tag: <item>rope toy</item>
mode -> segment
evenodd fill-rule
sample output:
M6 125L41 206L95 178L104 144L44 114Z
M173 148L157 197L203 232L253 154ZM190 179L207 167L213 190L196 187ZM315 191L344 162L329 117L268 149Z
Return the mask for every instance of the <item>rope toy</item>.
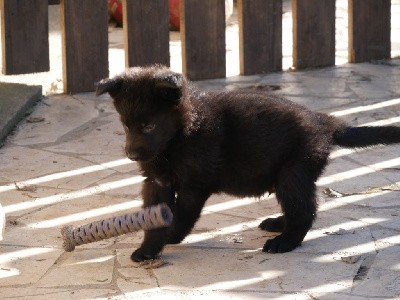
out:
M82 225L76 228L70 225L65 226L61 229L61 233L63 240L63 247L65 251L70 252L74 250L76 245L80 245L102 240L128 233L140 230L146 230L169 226L171 224L173 217L171 210L166 204L162 203L155 206L151 206L137 212L132 213L119 216Z

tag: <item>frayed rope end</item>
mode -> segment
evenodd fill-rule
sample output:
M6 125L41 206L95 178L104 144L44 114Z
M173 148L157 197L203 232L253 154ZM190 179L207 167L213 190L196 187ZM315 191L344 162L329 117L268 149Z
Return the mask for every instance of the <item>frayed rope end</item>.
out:
M73 238L73 230L74 230L73 226L69 225L65 225L61 230L61 234L63 239L63 246L64 250L68 252L72 252L75 248L75 242Z

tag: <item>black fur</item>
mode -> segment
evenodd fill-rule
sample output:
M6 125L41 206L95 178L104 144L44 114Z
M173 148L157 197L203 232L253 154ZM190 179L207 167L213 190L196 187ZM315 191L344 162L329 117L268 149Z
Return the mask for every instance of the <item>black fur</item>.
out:
M400 143L400 127L351 127L331 116L314 112L283 98L254 90L241 90L215 93L198 91L181 75L159 65L146 68L133 68L114 78L102 80L97 87L97 94L110 93L126 132L126 153L129 158L137 160L145 177L142 192L145 207L162 202L167 203L172 209L174 216L172 225L168 228L146 231L143 243L130 257L136 262L157 256L166 243L179 243L188 235L196 222L207 199L213 193L224 192L239 196L260 196L267 192L275 192L284 216L264 220L259 227L264 230L281 232L281 235L267 241L262 250L273 253L290 251L300 245L315 219L317 207L315 183L327 164L329 154L333 145L349 147L364 147L376 144Z

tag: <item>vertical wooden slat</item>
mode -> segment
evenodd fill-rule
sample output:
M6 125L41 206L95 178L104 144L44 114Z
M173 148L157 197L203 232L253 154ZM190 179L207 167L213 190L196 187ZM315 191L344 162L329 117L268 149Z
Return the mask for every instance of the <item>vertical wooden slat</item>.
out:
M349 61L354 63L365 62L380 59L387 59L391 57L391 42L390 38L391 32L391 0L349 0L349 5L348 9L349 17Z
M170 61L169 52L169 18L168 1L164 0L123 0L123 11L124 13L123 26L125 38L126 67L137 66L143 66L157 63L169 66Z
M70 93L89 92L94 90L94 83L108 76L108 22L107 1L101 0L61 0L61 19L63 50L63 67L64 91Z
M183 71L190 79L195 80L217 78L221 78L226 76L226 61L225 38L225 0L181 0L181 29L182 51L182 65Z
M282 0L238 0L239 35L240 45L240 74L247 75L255 74L278 71L282 71Z
M48 13L48 0L2 0L0 4L2 27L1 25L2 47L2 72L5 74L18 74L40 72L49 71L49 66Z
M293 16L293 61L295 68L304 68L330 66L335 64L335 0L292 0Z

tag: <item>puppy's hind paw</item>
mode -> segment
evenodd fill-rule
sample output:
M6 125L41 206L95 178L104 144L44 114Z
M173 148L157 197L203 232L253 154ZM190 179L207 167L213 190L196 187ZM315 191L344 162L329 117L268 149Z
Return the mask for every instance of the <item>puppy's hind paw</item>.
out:
M272 239L267 240L263 247L262 251L264 252L275 253L283 253L292 251L294 249L300 245L301 245L301 240L300 242L294 241L282 235L279 235Z

